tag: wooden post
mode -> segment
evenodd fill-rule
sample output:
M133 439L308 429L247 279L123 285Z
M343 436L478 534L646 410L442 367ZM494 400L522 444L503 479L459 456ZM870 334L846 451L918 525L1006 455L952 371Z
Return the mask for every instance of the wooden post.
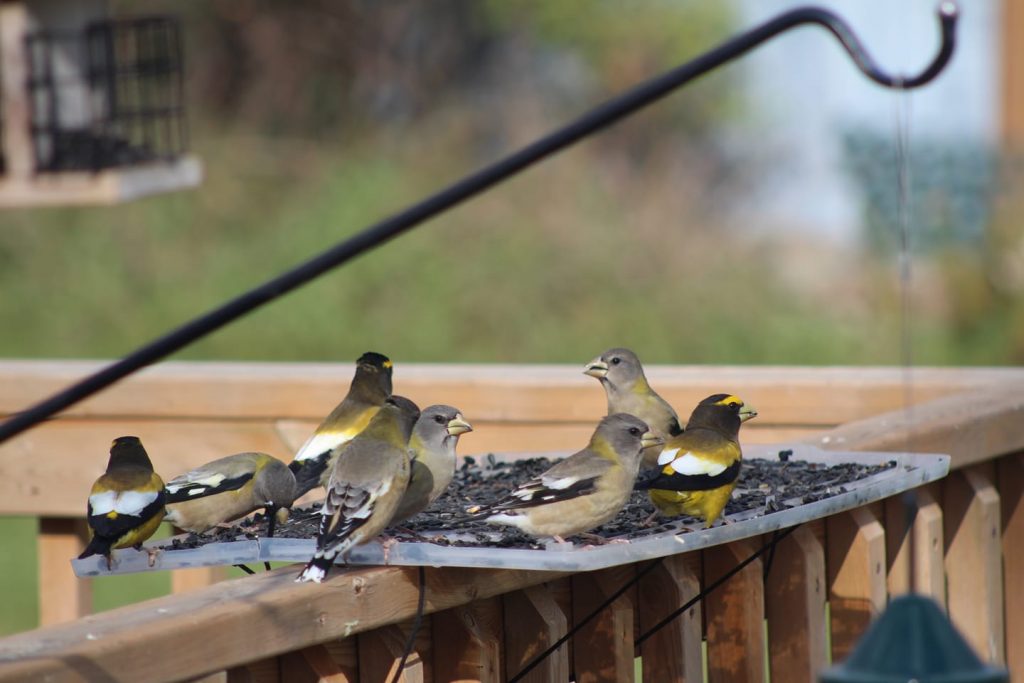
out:
M824 551L823 545L810 526L803 526L781 541L776 548L765 584L765 605L770 645L770 668L772 680L812 683L827 663L825 608L826 578Z
M391 681L405 648L406 635L397 626L389 625L358 635L358 643L360 674L363 680L372 681ZM425 679L423 660L414 647L407 659L405 666L398 680L403 683L422 683Z
M547 586L540 585L509 593L504 596L504 621L506 678L511 678L519 673L537 656L566 634L568 621L565 612L561 609ZM525 683L543 683L549 681L567 681L569 677L569 652L567 643L546 658L522 679Z
M26 181L30 179L35 170L35 158L30 130L31 116L31 104L29 100L27 86L29 75L25 39L31 22L25 1L0 4L0 115L2 150L5 177Z
M914 509L909 513L913 515L912 524L908 527L906 504L900 495L885 500L885 517L886 555L888 564L887 581L889 596L901 595L912 591L934 598L944 609L946 604L945 574L943 560L944 541L942 509L933 496L929 487L921 487L914 491Z
M573 667L577 683L593 683L597 681L619 681L626 682L634 680L634 638L633 603L628 592L615 600L578 631L574 638ZM633 564L602 570L577 574L572 577L572 598L574 623L577 624L626 583L636 571Z
M499 598L491 598L437 613L432 618L432 630L435 635L433 651L433 680L487 683L497 683L501 680L502 606Z
M982 659L996 663L1005 662L1003 609L1000 495L991 482L994 468L988 465L979 465L949 475L944 481L944 514L946 546L945 566L949 584L957 588L949 593L948 606L950 617Z
M192 569L179 569L171 572L171 593L178 594L209 586L224 580L227 575L227 568L223 566L214 566L210 567L200 567Z
M652 635L640 646L643 683L703 683L702 632L702 610L699 602L694 606ZM637 617L643 633L653 627L679 607L700 593L701 557L699 552L664 557L659 566L642 578L639 584Z
M708 595L705 600L707 636L708 679L710 683L723 683L737 681L756 683L765 681L764 592L762 559L754 561ZM751 555L759 547L760 539L753 538L704 550L704 585L708 586Z
M863 507L827 518L826 527L826 554L828 575L833 661L837 663L847 656L872 619L883 609L886 603L885 550L885 532L873 511Z
M346 671L334 660L329 651L324 645L313 645L308 647L282 655L279 660L280 676L281 683L356 683L357 679L353 676L351 671Z
M1002 510L1002 544L1004 579L1004 593L1007 665L1012 680L1024 680L1024 454L1014 454L997 460L998 484Z
M39 521L38 547L39 605L40 622L43 626L75 620L92 612L92 582L88 579L79 579L74 574L70 562L84 550L89 538L89 529L84 519L53 518L41 517Z

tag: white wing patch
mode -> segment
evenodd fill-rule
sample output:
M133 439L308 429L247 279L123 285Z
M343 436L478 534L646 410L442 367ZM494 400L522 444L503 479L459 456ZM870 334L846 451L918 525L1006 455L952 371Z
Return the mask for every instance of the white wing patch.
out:
M215 488L227 477L221 473L217 473L201 478L197 478L198 471L192 471L180 477L177 477L166 485L166 490L172 494L186 487L197 487L187 493L191 496L197 495L204 492L208 488Z
M679 448L675 448L671 449L663 449L659 455L657 462L658 466L663 466L667 464L672 461L679 450Z
M568 488L575 484L580 480L576 477L562 477L564 478L543 481L546 487L552 489L560 490Z
M119 514L137 516L150 504L156 500L158 492L123 491L123 492L107 491L89 496L89 502L92 507L92 515L103 515L112 512Z
M323 453L331 450L350 441L357 434L352 431L323 431L315 434L309 438L296 455L294 460L301 461L315 458Z
M671 464L672 469L679 474L688 475L705 475L714 476L719 474L727 469L726 465L701 458L691 452L687 452L686 454L673 460Z

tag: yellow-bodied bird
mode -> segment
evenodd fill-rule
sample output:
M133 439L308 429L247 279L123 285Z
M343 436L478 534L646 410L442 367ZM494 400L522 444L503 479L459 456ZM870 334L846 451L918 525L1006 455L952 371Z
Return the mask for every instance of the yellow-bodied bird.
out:
M105 473L98 478L91 488L87 508L87 517L93 536L79 559L98 554L106 557L109 567L112 549L138 547L156 531L165 513L165 496L163 480L154 472L152 464L139 438L134 436L121 436L112 442L108 464Z
M483 519L488 523L514 526L533 536L549 536L562 543L563 537L588 531L612 519L627 503L637 475L642 448L660 445L662 439L655 435L642 420L632 415L615 414L602 418L587 447L558 463L542 474L520 486L489 509L474 512L472 519Z
M366 352L356 362L356 370L347 395L322 422L297 453L289 467L294 474L297 486L297 498L318 486L326 486L331 475L338 447L348 442L365 428L392 391L392 362L384 355L374 352Z
M718 519L729 500L739 476L742 454L738 438L740 426L744 422L757 416L757 412L735 395L715 394L701 401L692 413L682 434L666 442L658 460L659 469L654 476L637 482L636 488L649 491L650 499L660 514L670 517L688 515L702 519L708 529Z
M321 521L315 554L295 581L321 582L338 555L345 559L354 546L370 541L388 526L406 489L410 475L409 438L420 412L413 402L401 396L391 396L362 432L340 448L327 489L327 496L321 512Z
M644 421L655 434L667 441L683 432L677 414L669 404L650 387L639 359L630 349L614 348L605 352L586 365L584 373L598 379L605 390L608 404L608 414L623 413L634 415ZM646 448L641 459L643 468L656 466L660 447Z
M409 453L411 457L411 471L409 483L397 509L391 520L392 525L400 523L423 511L447 489L453 478L456 467L456 448L460 435L472 431L472 427L457 408L446 405L432 405L422 411L409 440Z
M248 514L262 507L268 520L268 536L272 538L276 524L284 522L296 497L296 482L291 470L281 461L265 453L245 452L220 458L172 479L166 486L167 521L182 529L198 533L204 532L222 523L232 521Z

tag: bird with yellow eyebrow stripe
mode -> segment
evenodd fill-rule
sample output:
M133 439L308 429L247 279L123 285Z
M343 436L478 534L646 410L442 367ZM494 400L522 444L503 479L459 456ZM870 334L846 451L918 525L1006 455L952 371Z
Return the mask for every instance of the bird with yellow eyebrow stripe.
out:
M622 413L634 415L646 423L655 434L665 440L675 437L683 431L676 413L670 405L650 387L639 359L634 352L625 348L613 348L606 351L585 366L584 373L599 380L606 393L609 414ZM642 468L655 467L661 446L645 448L642 457Z
M742 423L757 416L757 412L736 396L727 394L715 394L701 401L690 416L684 432L666 443L658 459L659 470L652 476L637 482L636 489L648 490L650 499L661 515L669 517L688 515L700 518L705 522L705 528L710 528L722 513L738 480L742 456L738 435Z
M300 449L289 466L296 479L296 499L318 486L326 486L330 478L334 463L341 447L362 431L392 393L392 362L384 355L373 352L366 352L356 362L356 370L347 395L323 421Z
M107 469L92 486L87 504L87 521L94 535L78 560L94 555L104 555L110 567L112 550L130 547L138 547L156 531L165 514L165 500L164 483L154 471L152 464L138 437L122 436L112 442Z

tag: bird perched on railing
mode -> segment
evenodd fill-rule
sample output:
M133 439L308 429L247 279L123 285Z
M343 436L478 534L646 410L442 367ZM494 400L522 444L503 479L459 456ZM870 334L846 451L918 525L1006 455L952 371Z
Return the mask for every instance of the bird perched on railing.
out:
M296 481L289 467L276 458L264 453L244 452L220 458L172 479L166 486L167 521L184 530L199 533L206 531L220 524L240 518L262 507L268 520L268 536L273 536L275 524L284 522L296 497Z
M472 431L472 427L457 408L445 405L433 405L423 410L415 425L409 441L409 453L412 459L409 484L391 521L392 525L400 523L423 511L447 489L453 478L456 467L456 448L460 435Z
M701 401L690 416L684 432L666 442L658 459L659 470L637 482L636 488L649 491L650 499L661 515L672 517L686 514L701 518L705 523L705 528L710 528L719 517L731 496L740 472L742 455L738 437L741 424L757 416L757 412L736 396L728 394L715 394Z
M347 395L322 422L312 435L298 451L289 467L294 474L297 486L297 498L316 487L326 485L333 469L333 459L337 453L337 448L350 440L364 429L392 391L392 362L384 355L373 352L366 352L356 362L355 373Z
M408 445L412 430L421 412L413 402L401 396L390 396L364 430L334 453L335 463L327 488L327 495L322 510L316 552L296 580L320 582L326 575L336 556L341 555L344 560L355 546L369 541L388 526L407 487L411 470Z
M644 421L655 434L665 440L678 435L683 431L676 413L670 405L650 387L639 359L630 349L614 348L605 352L586 365L583 373L599 379L605 391L608 405L608 414L623 413L634 415ZM642 467L652 467L656 465L660 447L645 448L642 459Z
M612 519L628 501L637 475L642 449L659 445L662 441L637 417L625 414L615 414L602 418L586 447L558 463L539 476L521 485L492 507L481 510L470 509L473 519L483 519L489 523L516 527L533 536L550 536L560 543L567 536L588 531Z
M79 559L98 554L105 556L110 567L112 550L130 547L138 547L156 531L165 513L165 497L163 480L154 472L152 464L139 438L134 436L121 436L112 442L108 464L105 473L98 478L91 488L87 508L87 521L94 535Z

